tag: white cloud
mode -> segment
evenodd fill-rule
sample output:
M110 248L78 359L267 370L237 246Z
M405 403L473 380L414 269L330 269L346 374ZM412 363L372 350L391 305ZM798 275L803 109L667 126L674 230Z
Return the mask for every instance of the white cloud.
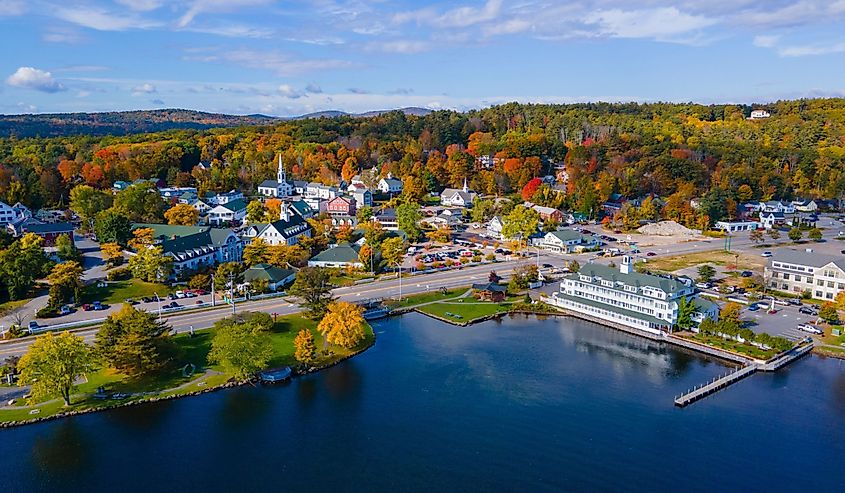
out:
M23 15L27 11L26 4L23 0L0 0L0 16L16 16Z
M392 23L401 24L412 22L419 24L427 24L442 27L466 27L498 19L502 10L503 0L488 0L481 8L470 6L464 6L453 9L440 14L434 9L430 7L417 10L396 13L392 17Z
M390 41L376 41L365 44L365 49L369 51L380 51L388 53L410 54L424 52L431 48L431 44L425 41L405 40L392 40Z
M301 92L295 89L291 86L286 84L278 85L277 92L281 95L290 99L297 99L303 96Z
M323 89L318 85L314 83L309 83L305 88L306 92L314 94L319 94L323 92Z
M302 59L277 51L261 51L246 49L225 50L219 51L200 49L187 50L191 53L184 58L188 60L207 62L218 62L231 63L249 68L272 71L278 75L284 76L315 71L346 68L354 66L351 61L336 59Z
M150 11L155 10L162 6L163 2L160 0L113 0L117 3L126 6L132 10L139 11Z
M687 14L673 7L646 10L626 11L618 9L596 11L585 16L584 23L599 26L598 34L614 37L627 38L654 38L660 40L667 40L680 35L690 33L715 24L716 20L702 16Z
M757 47L766 48L770 48L775 47L780 37L776 35L759 35L754 37L753 41L753 45Z
M139 17L135 14L121 13L119 14L111 12L92 6L81 6L77 7L58 7L53 9L52 13L59 19L84 27L101 31L123 31L133 29L148 29L161 26L160 22Z
M192 26L183 29L192 32L235 38L270 38L275 34L273 30L243 25L228 24L226 25L204 26Z
M845 42L831 44L820 46L814 46L810 45L802 46L786 46L777 49L777 53L781 56L786 57L791 57L814 56L839 53L845 52Z
M36 90L49 93L53 93L65 90L65 87L59 82L55 80L50 72L31 67L19 67L17 71L6 79L7 84L12 86Z
M272 0L193 0L188 9L178 21L176 26L184 28L192 23L196 16L205 13L215 13L235 11L247 7L261 5L265 5L274 1Z
M156 93L157 89L155 85L148 83L143 83L132 88L132 94L135 96L139 95Z

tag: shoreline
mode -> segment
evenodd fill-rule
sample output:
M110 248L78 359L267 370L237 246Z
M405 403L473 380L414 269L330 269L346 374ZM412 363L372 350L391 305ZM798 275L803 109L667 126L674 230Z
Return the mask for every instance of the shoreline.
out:
M110 411L116 409L196 396L242 386L255 384L259 381L256 379L238 382L230 379L222 384L186 393L156 396L123 402L108 406L102 406L57 413L49 416L39 417L23 420L4 421L0 422L0 430L10 428L29 425L87 414ZM291 381L295 378L303 377L326 370L366 352L376 344L377 336L374 330L371 343L357 351L322 366L311 368L303 372L293 368L291 378L286 381ZM161 392L165 392L171 389L165 389Z

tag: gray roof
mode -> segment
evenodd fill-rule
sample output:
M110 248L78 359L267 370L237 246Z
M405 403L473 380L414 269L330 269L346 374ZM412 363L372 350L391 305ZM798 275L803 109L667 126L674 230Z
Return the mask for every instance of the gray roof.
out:
M230 201L224 204L220 204L220 206L225 208L231 211L235 212L246 209L247 205L246 201L242 199L235 199L237 200Z
M280 183L276 180L264 180L259 186L259 187L268 188L277 188L279 184Z
M779 249L772 252L773 256L769 259L770 263L776 261L799 265L815 267L817 268L822 267L832 262L845 272L845 256L839 255L828 255L815 252L809 252L791 249Z
M565 242L575 240L587 241L591 240L580 233L572 230L560 230L547 233L552 235L556 237L560 240Z
M671 293L688 288L685 284L675 279L662 277L643 273L632 272L625 274L615 268L599 264L588 264L581 267L578 273L571 276L576 278L580 275L586 275L612 281L621 281L627 285L640 286L647 286L660 289L667 293Z
M285 269L264 263L252 266L244 272L244 280L247 282L263 279L273 283L277 283L286 279L295 274L295 271L291 269Z
M310 259L311 261L337 263L360 263L359 254L360 247L346 243L342 243L333 248L330 248L319 253Z

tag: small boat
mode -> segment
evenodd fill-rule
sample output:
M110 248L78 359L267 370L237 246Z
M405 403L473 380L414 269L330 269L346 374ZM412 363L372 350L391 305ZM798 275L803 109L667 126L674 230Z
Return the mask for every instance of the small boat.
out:
M259 372L259 378L262 383L276 383L285 381L291 378L292 374L292 371L290 367L282 367L284 368L271 369Z

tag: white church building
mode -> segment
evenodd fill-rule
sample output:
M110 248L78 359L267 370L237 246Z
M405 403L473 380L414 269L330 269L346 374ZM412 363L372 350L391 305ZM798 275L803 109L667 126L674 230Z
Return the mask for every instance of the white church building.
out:
M278 160L278 165L277 180L266 180L259 185L258 190L259 194L269 198L282 198L292 196L294 193L294 188L292 183L287 180L281 154L280 153Z

